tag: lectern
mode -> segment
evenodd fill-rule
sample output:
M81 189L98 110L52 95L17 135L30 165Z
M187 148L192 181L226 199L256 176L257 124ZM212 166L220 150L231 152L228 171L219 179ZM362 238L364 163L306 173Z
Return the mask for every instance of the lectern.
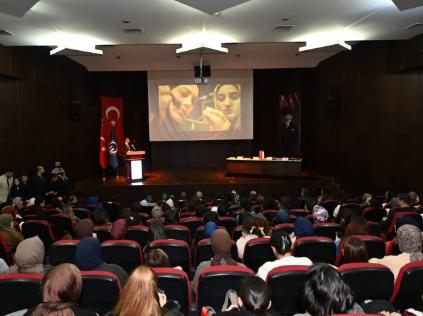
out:
M127 175L127 179L131 182L141 181L143 178L143 169L142 162L145 158L145 151L128 151L125 158L126 164Z

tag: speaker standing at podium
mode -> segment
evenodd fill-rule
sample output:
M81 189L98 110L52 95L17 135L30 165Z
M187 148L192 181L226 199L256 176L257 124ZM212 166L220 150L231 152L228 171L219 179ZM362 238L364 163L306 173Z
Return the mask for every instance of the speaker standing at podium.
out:
M286 114L281 124L280 129L280 137L281 151L282 155L286 157L290 157L298 155L298 139L299 135L298 130L298 126L293 120L292 114Z
M127 172L125 164L124 159L128 151L131 151L136 150L136 149L133 143L129 137L126 137L124 141L124 144L121 145L119 152L119 156L120 162L119 160L120 171L119 169L120 174L124 175L128 173Z

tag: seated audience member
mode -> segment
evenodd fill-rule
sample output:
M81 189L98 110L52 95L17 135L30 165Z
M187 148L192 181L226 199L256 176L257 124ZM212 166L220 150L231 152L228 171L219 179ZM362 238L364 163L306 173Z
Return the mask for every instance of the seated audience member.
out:
M94 224L91 219L85 218L87 219L82 219L79 223L77 232L76 236L79 240L83 239L87 237L93 237L94 231Z
M411 201L411 205L414 206L418 206L420 203L420 197L416 192L412 191L411 191L407 193L410 197Z
M153 199L151 195L147 195L145 199L143 199L140 203L142 207L148 208L152 207L156 205L156 203L152 203Z
M145 264L153 268L156 267L171 267L169 258L165 252L161 249L151 249L148 253L146 257Z
M391 208L389 211L388 216L383 219L380 225L385 232L388 229L391 224L393 219L397 213L402 212L415 212L415 208L411 206L412 201L409 195L405 193L401 193L398 195L399 203L400 208Z
M289 223L289 211L288 213L289 205L289 197L281 197L277 204L277 208L278 208L277 212L275 216L274 223L276 224Z
M313 225L309 220L305 218L300 216L296 220L294 224L294 230L292 234L291 233L291 238L294 242L296 238L307 237L315 236L314 235L314 229Z
M217 212L212 211L210 210L205 213L203 217L204 229L203 234L203 238L210 238L211 234L217 229L218 223L218 217Z
M275 316L280 314L271 309L271 290L267 284L264 281L257 277L247 277L241 280L241 287L238 299L238 304L230 306L227 311L218 314L218 315L233 316Z
M368 257L368 253L366 245L361 239L351 236L350 236L343 239L340 246L340 251L342 251L343 257L342 262L343 264L350 263L361 263L368 262L369 258Z
M75 195L70 195L67 200L67 204L71 205L73 207L78 207L78 201L79 203L77 196Z
M236 242L237 249L239 258L243 258L243 256L246 244L249 240L256 238L268 236L270 229L269 223L264 219L259 218L254 216L255 217L247 218L243 225L242 235Z
M5 259L0 258L0 275L3 274L8 273L9 267L5 261L3 260Z
M300 193L300 197L297 198L296 205L297 208L305 209L305 205L308 203L309 205L310 203L314 205L315 204L315 200L312 196L310 189L306 188L302 188ZM310 210L311 212L311 209Z
M423 260L422 245L422 234L420 229L413 225L406 224L400 227L397 232L397 239L399 248L402 253L400 255L396 255L386 256L381 259L373 258L368 261L374 263L378 263L382 264L386 266L393 272L395 279L396 279L401 268L406 264L411 262Z
M274 254L277 259L273 261L266 262L260 267L256 275L265 281L269 272L273 269L280 266L293 265L313 265L312 261L308 258L304 257L295 257L291 255L292 242L289 235L283 231L276 231L271 234L270 243L271 247Z
M236 215L236 219L237 225L244 225L244 224L248 219L252 218L251 204L250 200L246 199L241 199L240 204L240 208L241 212L240 213Z
M44 276L41 287L42 303L32 310L29 310L23 315L28 316L55 316L59 315L68 316L93 316L97 314L88 310L84 310L78 307L79 299L81 295L82 287L82 280L79 269L74 265L69 263L65 263L57 266Z
M52 267L43 265L44 261L45 252L45 248L43 243L41 239L37 236L28 238L20 242L16 249L15 258L15 264L9 268L8 273L31 273L44 274Z
M210 237L212 234L217 228L216 222L210 221L204 225L203 237L206 238L210 238Z
M93 221L95 226L110 226L113 224L111 223L110 222L108 216L107 211L101 208L96 208L92 213L92 219Z
M174 208L175 206L175 196L173 195L169 195L169 197L165 202L170 208Z
M364 193L362 197L362 202L358 205L363 209L370 206L370 201L373 197L374 196L370 193Z
M161 292L158 286L157 276L152 268L145 266L139 266L131 275L126 286L124 288L122 293L121 293L119 301L110 316L133 316L137 315L160 316L178 316L183 315L179 310L177 305L173 301L168 301L165 294Z
M21 182L20 178L14 178L13 180L13 184L10 190L9 198L12 199L19 197L23 199L26 199L28 196L26 186Z
M14 252L17 246L23 239L23 237L21 233L14 227L13 216L10 214L1 214L0 217L0 236L3 241L4 242L8 245L10 249Z
M113 273L117 276L120 281L122 286L127 282L128 276L126 272L119 266L115 264L111 264L103 263L100 240L92 237L88 237L81 240L78 245L76 250L75 259L75 263L79 269L84 270L90 270L105 271Z
M157 206L154 206L151 212L151 214L152 220L161 218L163 217L163 213L162 209L159 205L155 205Z
M368 227L368 223L366 219L362 217L357 216L352 218L349 223L345 228L345 237L351 236L354 235L369 235Z
M323 207L319 205L315 205L313 208L313 212L312 212L314 223L319 223L326 222L328 219L329 215L326 209Z
M153 222L152 220L149 229L149 240L151 241L156 240L167 239L167 237L164 228L163 222L162 222L159 220L154 220Z
M165 219L165 223L166 225L171 224L179 224L179 215L176 209L170 208L172 209L167 210L165 214L164 215Z
M125 237L127 229L127 220L125 219L117 219L112 225L111 231L110 233L113 240L120 240L125 239Z
M89 196L86 200L86 207L90 208L90 209L95 207L96 208L101 208L103 207L99 200L97 196L91 195L93 196Z
M342 279L336 268L328 264L321 263L313 265L308 272L304 287L302 294L303 307L307 310L305 314L296 314L296 316L304 315L305 316L311 315L316 316L330 316L336 314L363 314L364 312L360 306L355 301L351 290L348 286Z
M223 229L217 229L211 236L211 245L214 255L209 261L204 261L199 264L196 270L195 275L193 281L193 290L195 293L197 286L199 277L202 271L206 268L211 266L230 265L237 265L246 266L237 262L233 259L231 255L232 241L227 231Z

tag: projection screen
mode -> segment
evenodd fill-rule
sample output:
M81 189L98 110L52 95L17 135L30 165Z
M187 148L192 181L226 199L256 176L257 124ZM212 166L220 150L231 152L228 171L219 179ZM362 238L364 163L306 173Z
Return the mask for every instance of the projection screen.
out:
M188 141L211 140L253 139L253 103L252 70L219 71L215 70L206 84L194 84L193 71L154 71L148 72L149 118L149 127L150 141Z

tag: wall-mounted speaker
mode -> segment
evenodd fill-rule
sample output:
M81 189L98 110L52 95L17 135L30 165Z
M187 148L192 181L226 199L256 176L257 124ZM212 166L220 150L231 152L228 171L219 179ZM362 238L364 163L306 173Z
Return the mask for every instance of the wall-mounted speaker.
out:
M203 65L202 67L198 66L194 66L194 75L196 78L203 77L210 77L211 75L211 69L210 65Z
M72 101L68 106L68 118L73 121L80 121L82 118L82 102L80 101Z

